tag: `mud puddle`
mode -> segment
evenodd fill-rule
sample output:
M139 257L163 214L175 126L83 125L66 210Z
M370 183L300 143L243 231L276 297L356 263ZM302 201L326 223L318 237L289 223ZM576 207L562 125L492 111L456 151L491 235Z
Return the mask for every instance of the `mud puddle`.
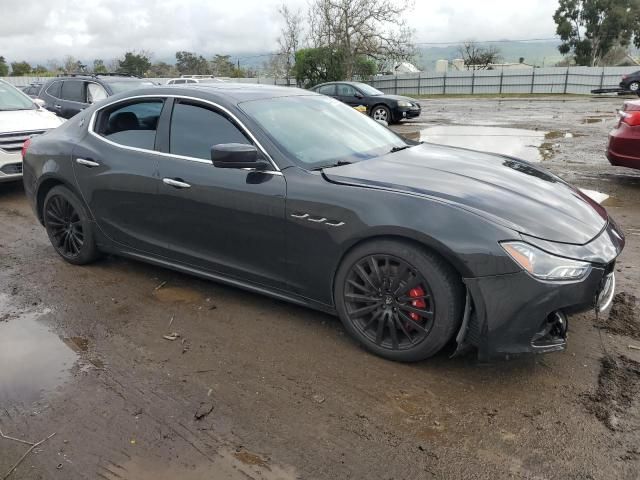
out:
M167 286L163 285L163 286L156 288L153 293L154 298L163 303L194 303L202 301L204 298L201 293L191 288L176 286Z
M585 397L585 407L592 413L610 430L617 431L637 430L640 425L638 421L638 410L640 406L640 363L624 356L606 356L601 359L601 365L596 392Z
M134 458L130 461L122 465L111 464L100 469L101 477L110 480L200 480L293 480L298 478L293 467L285 467L274 464L269 459L241 448L235 450L228 448L218 450L218 456L207 464L191 465L185 464L179 465L177 461L169 465L162 462L146 459Z
M553 155L553 144L545 142L548 132L513 128L478 126L438 126L424 129L420 131L420 140L437 144L461 147L482 151L512 156L532 162L540 162L549 158Z
M601 319L597 327L614 334L627 336L640 341L640 319L637 299L635 295L624 292L620 292L615 295L613 301L612 306L607 319Z
M30 404L42 397L43 393L53 390L60 385L69 377L71 368L78 358L75 352L39 319L47 312L31 312L29 313L20 313L8 320L0 322L0 406L6 408L22 404ZM0 308L5 307L0 301Z

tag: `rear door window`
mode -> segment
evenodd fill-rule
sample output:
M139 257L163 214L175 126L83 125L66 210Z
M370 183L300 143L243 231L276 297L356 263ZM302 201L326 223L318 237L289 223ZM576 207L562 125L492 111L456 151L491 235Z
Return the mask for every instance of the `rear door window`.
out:
M56 98L60 98L61 96L61 90L62 82L60 81L55 81L46 89L46 93Z
M355 96L356 92L355 88L349 85L343 84L339 84L341 85L337 85L337 96L350 97L351 97Z
M162 99L151 99L153 100L139 101L134 103L120 104L112 108L103 110L99 116L94 131L105 138L120 145L150 150L154 150L158 122L164 103Z
M321 94L331 96L335 95L335 85L331 84L333 85L326 85L319 88L318 88L317 92Z
M85 84L83 81L75 80L65 80L62 85L61 94L61 98L64 100L81 103L86 103L85 94Z
M175 104L171 120L170 143L170 152L177 155L185 156L209 160L211 156L210 150L213 145L231 143L251 144L247 137L240 131L236 125L225 116L211 109L193 103L182 102Z

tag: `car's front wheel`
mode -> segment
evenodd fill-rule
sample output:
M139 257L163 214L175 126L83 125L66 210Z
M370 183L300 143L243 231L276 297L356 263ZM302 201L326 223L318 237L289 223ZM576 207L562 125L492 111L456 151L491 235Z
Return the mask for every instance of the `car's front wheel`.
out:
M434 355L449 342L460 325L464 304L464 290L460 278L452 268L439 256L412 244L393 240L377 240L362 245L348 254L342 263L337 274L334 289L335 302L340 317L347 331L368 350L385 358L400 361L419 361Z
M386 122L387 124L391 124L393 121L391 113L388 107L381 105L375 105L371 111L371 116L374 120Z
M84 207L76 195L63 185L53 187L47 194L43 204L43 220L50 241L57 253L64 259L73 264L80 265L89 263L95 260L99 255L95 240L94 228Z

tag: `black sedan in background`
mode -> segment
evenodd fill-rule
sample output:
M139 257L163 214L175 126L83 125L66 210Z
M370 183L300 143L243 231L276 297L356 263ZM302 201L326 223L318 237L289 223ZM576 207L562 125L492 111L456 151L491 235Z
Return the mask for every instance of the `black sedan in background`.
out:
M640 70L629 74L624 74L620 83L620 88L624 90L630 91L639 95L640 97Z
M370 351L392 360L417 361L435 354L455 337L460 348L475 346L483 359L517 354L561 350L566 345L567 313L609 305L614 291L614 262L624 246L623 234L601 206L559 178L522 160L463 149L408 142L382 125L331 98L299 89L260 85L202 84L144 89L118 95L90 107L61 126L24 144L24 182L27 195L55 250L65 261L80 265L94 261L105 251L185 272L339 315L347 331Z
M369 115L375 120L387 122L389 124L397 123L404 119L409 119L417 117L421 114L421 107L417 100L407 97L396 95L386 94L365 83L355 82L330 82L315 86L311 90L315 92L335 98L352 107L365 106Z

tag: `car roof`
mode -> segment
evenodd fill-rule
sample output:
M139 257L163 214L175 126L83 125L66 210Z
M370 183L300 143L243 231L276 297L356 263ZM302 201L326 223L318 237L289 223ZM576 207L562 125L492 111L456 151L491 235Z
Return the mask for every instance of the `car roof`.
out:
M295 87L290 87L260 84L235 83L231 82L220 82L218 83L202 83L171 85L160 87L163 93L159 93L159 88L154 89L152 92L162 94L176 94L179 90L180 94L189 95L197 93L205 97L209 95L221 96L232 99L239 103L245 101L292 96L318 95L312 92Z

